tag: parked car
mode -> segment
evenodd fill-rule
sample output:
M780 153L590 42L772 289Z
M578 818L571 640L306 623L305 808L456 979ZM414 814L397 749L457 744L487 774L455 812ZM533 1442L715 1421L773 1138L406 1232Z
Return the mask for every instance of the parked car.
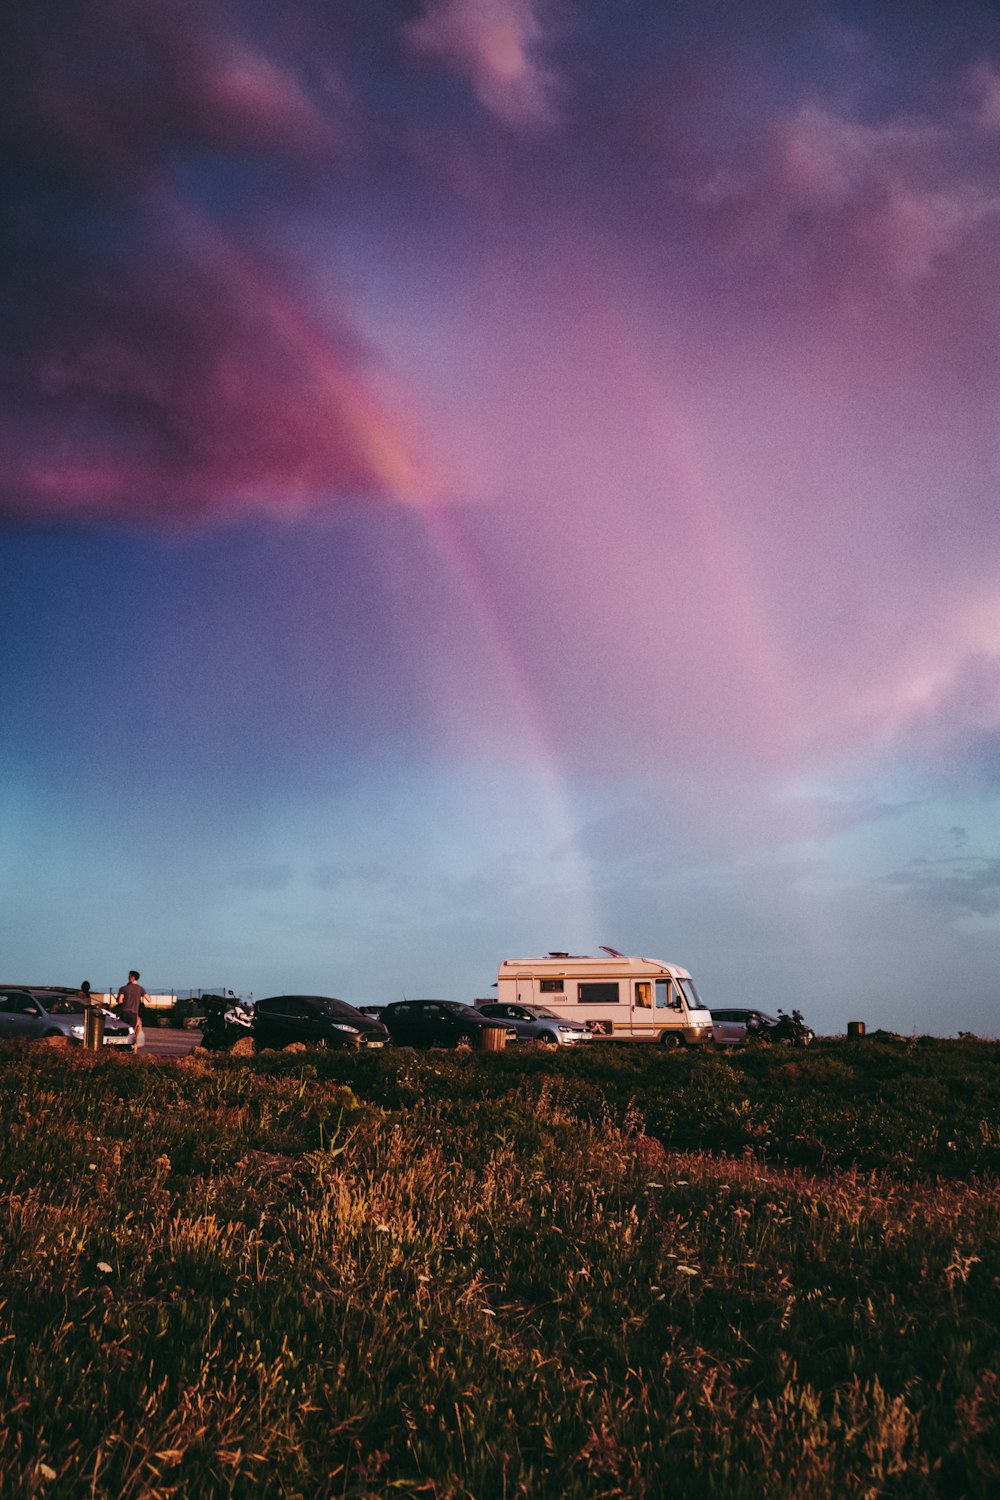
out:
M25 1040L46 1037L66 1037L70 1042L82 1044L86 1011L91 1008L80 996L79 992L57 987L0 987L0 1038ZM134 1048L136 1039L133 1027L104 1007L99 1007L105 1018L103 1044L108 1047Z
M280 1048L296 1042L332 1048L380 1048L390 1039L386 1027L345 1002L332 997L309 995L281 995L258 1000L253 1007L252 1032L256 1048Z
M488 1018L505 1022L516 1031L519 1040L535 1040L552 1045L569 1045L592 1040L591 1033L584 1024L559 1016L547 1007L540 1005L527 1005L491 1001L477 1005L479 1013Z
M517 1033L510 1024L484 1017L475 1007L458 1002L443 1000L409 1000L390 1003L382 1009L381 1017L395 1043L408 1046L482 1047L486 1045L484 1032L503 1029L507 1042L517 1042Z
M750 1008L737 1008L733 1009L711 1009L713 1037L716 1046L732 1046L743 1045L746 1040L747 1023L752 1021L754 1026L771 1026L776 1024L775 1018L758 1009Z

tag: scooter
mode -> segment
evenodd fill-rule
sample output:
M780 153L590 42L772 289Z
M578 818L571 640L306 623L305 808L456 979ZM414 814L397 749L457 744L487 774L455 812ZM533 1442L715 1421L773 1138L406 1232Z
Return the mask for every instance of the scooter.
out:
M234 999L232 1003L220 997L204 997L206 1016L202 1028L201 1046L211 1050L228 1050L240 1039L251 1035L252 1019L252 1008L242 1001Z

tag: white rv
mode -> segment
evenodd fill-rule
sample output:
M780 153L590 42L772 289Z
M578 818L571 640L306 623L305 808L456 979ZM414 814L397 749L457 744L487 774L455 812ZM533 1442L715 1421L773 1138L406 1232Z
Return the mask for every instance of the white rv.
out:
M506 960L500 966L497 984L497 1004L542 1005L555 1014L583 1022L596 1038L658 1042L666 1046L703 1045L713 1041L712 1019L709 1010L702 1006L689 972L675 965L640 957L626 956L605 948L602 956L580 956L554 951L544 957Z

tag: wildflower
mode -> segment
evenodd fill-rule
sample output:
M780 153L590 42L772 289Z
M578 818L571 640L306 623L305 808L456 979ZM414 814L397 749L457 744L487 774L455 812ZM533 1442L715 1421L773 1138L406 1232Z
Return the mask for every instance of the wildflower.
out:
M97 1262L97 1271L103 1274L112 1274L112 1266L105 1261Z
M690 1266L679 1262L676 1268L679 1273L689 1276L695 1276L700 1274L699 1268Z
M51 1480L56 1478L57 1474L56 1470L46 1463L43 1462L39 1464L39 1472L42 1478L46 1480Z

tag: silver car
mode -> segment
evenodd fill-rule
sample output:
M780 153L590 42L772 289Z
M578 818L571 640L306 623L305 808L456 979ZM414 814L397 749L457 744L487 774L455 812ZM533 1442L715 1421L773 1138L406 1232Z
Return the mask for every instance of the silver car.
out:
M591 1034L583 1023L559 1016L544 1006L497 1002L489 1002L476 1006L483 1016L491 1019L506 1021L517 1033L518 1041L535 1040L552 1045L569 1045L592 1040Z
M90 1008L77 992L57 989L14 987L0 988L0 1039L31 1040L46 1037L66 1037L70 1042L83 1044L86 1011ZM136 1040L134 1030L129 1024L102 1007L105 1019L104 1047L133 1048Z
M769 1027L776 1024L775 1018L757 1008L736 1008L732 1009L711 1009L713 1037L716 1046L738 1046L745 1044L748 1021L760 1022Z

